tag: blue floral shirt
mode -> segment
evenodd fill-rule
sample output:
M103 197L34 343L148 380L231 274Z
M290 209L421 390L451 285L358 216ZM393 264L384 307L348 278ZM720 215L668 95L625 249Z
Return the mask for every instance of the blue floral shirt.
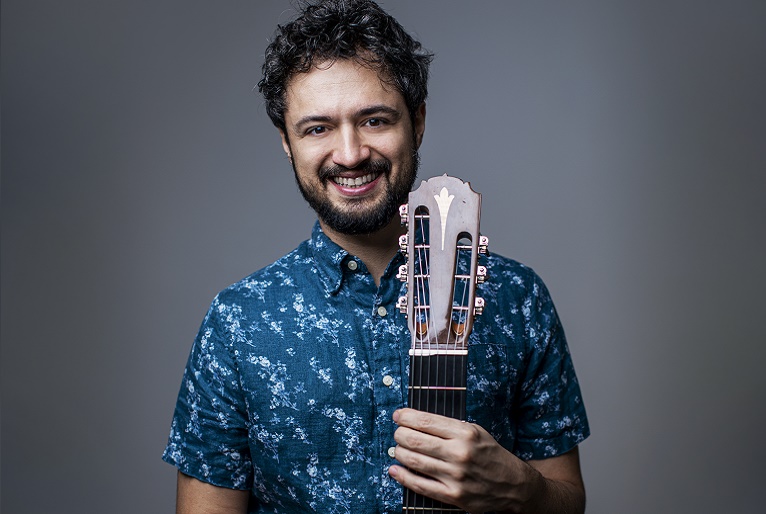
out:
M284 257L217 294L202 324L184 373L164 460L178 467L181 472L217 486L252 491L249 512L401 513L402 488L386 474L392 460L387 450L395 445L392 412L406 404L410 338L405 318L396 309L397 298L405 293L404 286L395 276L403 257L395 256L377 287L363 263L331 241L316 223L311 239ZM589 435L589 428L564 334L549 294L539 277L530 269L514 261L495 255L486 258L489 279L478 288L486 303L483 315L477 318L469 342L467 419L484 427L506 448L524 460L552 457L568 451Z

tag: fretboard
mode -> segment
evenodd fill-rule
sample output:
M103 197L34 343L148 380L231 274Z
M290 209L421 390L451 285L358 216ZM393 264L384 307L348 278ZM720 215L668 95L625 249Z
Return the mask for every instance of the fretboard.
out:
M464 420L466 413L466 364L467 354L466 350L446 351L440 352L436 350L434 355L410 355L410 381L408 395L410 406L415 409L457 419ZM413 349L410 353L421 353Z
M466 368L467 352L463 350L440 350L429 351L410 350L410 381L408 393L409 403L412 408L427 412L464 420L466 415ZM429 514L464 513L462 509L415 493L405 488L404 492L403 513Z

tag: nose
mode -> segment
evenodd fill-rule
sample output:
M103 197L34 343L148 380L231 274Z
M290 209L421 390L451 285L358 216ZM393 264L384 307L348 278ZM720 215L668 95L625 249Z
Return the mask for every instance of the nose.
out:
M334 163L351 169L355 168L370 158L371 151L363 136L353 127L343 127L338 132L338 140L332 156Z

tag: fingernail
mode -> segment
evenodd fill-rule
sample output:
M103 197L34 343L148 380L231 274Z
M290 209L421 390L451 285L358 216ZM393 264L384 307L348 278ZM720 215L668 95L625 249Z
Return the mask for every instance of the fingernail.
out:
M395 410L392 416L394 422L398 422L399 416L399 410Z

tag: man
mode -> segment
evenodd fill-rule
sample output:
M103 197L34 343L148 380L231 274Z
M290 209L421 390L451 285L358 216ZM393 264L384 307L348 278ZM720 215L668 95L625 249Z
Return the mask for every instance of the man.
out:
M406 408L408 334L404 318L396 313L395 303L404 286L394 277L403 257L397 253L400 226L397 211L414 182L425 125L428 66L432 57L387 14L369 0L328 0L306 8L295 21L281 27L268 48L260 87L302 194L319 216L311 238L285 257L219 293L205 318L188 361L164 459L178 467L178 512L402 512L402 486L470 512L583 512L585 499L576 446L588 435L588 426L564 336L546 287L530 269L497 255L486 259L493 282L480 286L487 304L472 333L468 367L468 423Z

